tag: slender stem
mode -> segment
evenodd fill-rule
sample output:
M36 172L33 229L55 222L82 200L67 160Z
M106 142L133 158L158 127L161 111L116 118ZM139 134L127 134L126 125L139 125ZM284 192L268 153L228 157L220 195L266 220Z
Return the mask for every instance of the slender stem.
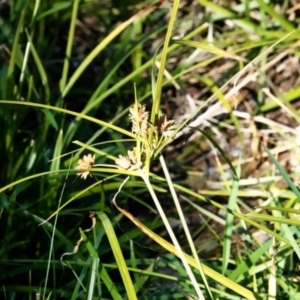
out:
M191 249L195 260L196 261L199 272L202 278L208 293L209 294L211 299L213 299L213 297L210 290L208 282L207 282L205 274L202 267L193 241L189 230L183 213L181 208L180 203L175 190L174 186L170 177L169 172L167 167L163 156L161 155L159 159L166 179L176 208L184 231Z
M196 291L199 300L205 300L205 299L200 289L193 273L187 261L184 256L183 252L175 235L163 210L152 186L149 180L149 177L145 175L145 174L142 169L141 172L141 176L146 184L158 211L169 234L170 237L176 249L188 275Z

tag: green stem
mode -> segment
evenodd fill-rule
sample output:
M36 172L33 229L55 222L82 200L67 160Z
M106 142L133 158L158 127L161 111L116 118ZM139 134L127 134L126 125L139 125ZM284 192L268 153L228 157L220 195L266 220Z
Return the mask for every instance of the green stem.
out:
M173 184L166 164L163 156L161 155L159 159L166 179L176 208L184 231L188 241L198 268L200 274L202 278L207 291L210 296L211 299L213 299L208 282L207 283L206 277L201 264L193 241L189 230L183 213L181 208L180 203L178 198ZM198 284L194 285L195 289Z
M200 289L193 273L185 257L177 239L164 212L161 205L149 180L149 177L145 175L145 174L141 169L141 176L143 179L150 193L158 211L167 230L172 241L172 242L176 249L188 275L194 287L197 294L198 299L203 300L205 299Z

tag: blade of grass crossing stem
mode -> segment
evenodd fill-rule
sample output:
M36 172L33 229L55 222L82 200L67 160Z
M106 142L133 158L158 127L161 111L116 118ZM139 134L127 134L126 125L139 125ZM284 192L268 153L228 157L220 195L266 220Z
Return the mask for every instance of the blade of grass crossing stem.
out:
M70 60L72 53L72 49L76 24L78 11L79 1L80 0L74 0L73 3L73 7L69 32L66 50L65 58L63 66L62 76L59 83L59 86L61 93L64 91L66 85L68 73L69 72Z
M219 284L224 286L247 299L252 300L256 299L251 291L247 289L235 282L210 268L206 265L202 264L203 269L205 274ZM168 251L173 254L180 258L180 255L176 247L155 233L126 211L118 207L119 211L123 213L127 217L142 231L148 236ZM193 257L185 253L183 253L184 256L189 265L197 269L197 263Z
M231 238L233 230L233 225L234 215L230 213L230 211L234 211L237 204L236 202L237 200L237 196L239 185L239 180L241 169L241 157L240 157L236 172L237 176L233 179L233 183L227 207L228 208L226 216L226 221L224 233L223 255L222 264L222 274L224 275L226 272L228 265L230 257L231 251L231 242L232 244Z
M262 145L263 147L272 161L275 165L278 170L283 177L286 182L287 182L289 186L295 194L297 197L300 202L300 193L298 189L294 184L285 171L281 166L274 156L272 154L268 148L263 144Z
M104 213L100 212L97 214L100 219L102 223L106 233L117 264L127 293L128 299L137 300L136 292L135 291L129 272L126 264L117 238L112 225L110 221Z
M204 272L200 262L199 259L198 255L189 230L186 222L185 217L182 211L179 200L178 198L174 187L168 170L164 159L162 155L161 154L160 159L161 165L171 193L178 214L188 242L193 254L193 256L197 264L197 268L201 277L203 281L207 292L211 300L213 297L208 283ZM196 281L195 283L193 284L198 285Z

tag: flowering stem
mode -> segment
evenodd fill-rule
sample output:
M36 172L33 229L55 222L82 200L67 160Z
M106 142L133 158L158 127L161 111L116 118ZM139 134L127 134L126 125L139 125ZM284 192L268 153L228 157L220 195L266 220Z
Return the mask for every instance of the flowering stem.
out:
M182 225L184 231L188 241L198 268L199 272L200 273L207 290L212 300L212 298L213 298L209 288L208 282L207 281L196 250L189 230L183 213L174 187L171 179L169 175L169 172L167 167L163 156L161 155L159 159L166 179L176 208ZM191 280L196 288L197 283L195 278L193 274L192 275Z
M156 195L154 189L153 189L148 176L141 169L141 176L146 184L158 211L169 234L169 235L186 270L189 277L192 282L197 294L199 300L205 300L192 271L184 256L183 252L168 220Z

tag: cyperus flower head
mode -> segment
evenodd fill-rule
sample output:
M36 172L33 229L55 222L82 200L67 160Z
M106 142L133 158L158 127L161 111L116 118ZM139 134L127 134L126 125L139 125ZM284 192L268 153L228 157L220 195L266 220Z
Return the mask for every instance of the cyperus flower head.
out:
M119 158L116 159L115 162L118 167L123 169L136 170L141 168L142 164L139 160L137 156L137 150L138 149L134 148L131 150L127 150L128 156L125 156L119 155Z
M119 155L119 159L118 157L115 162L117 166L123 169L129 169L131 165L131 163L129 157L121 155Z
M146 106L144 105L139 104L135 104L134 107L133 107L129 109L130 112L129 116L132 122L132 132L144 136L147 134L148 123L149 113L150 112L146 111Z
M79 171L75 174L82 178L86 179L89 174L90 176L90 173L89 168L90 170L93 166L95 161L95 155L87 154L89 155L84 155L83 158L78 161L78 166L75 167L76 171L77 170Z
M159 133L161 133L164 137L168 138L167 137L171 136L171 135L175 129L174 120L167 120L167 116L165 115L163 115L157 119L155 123L155 127L158 132Z

